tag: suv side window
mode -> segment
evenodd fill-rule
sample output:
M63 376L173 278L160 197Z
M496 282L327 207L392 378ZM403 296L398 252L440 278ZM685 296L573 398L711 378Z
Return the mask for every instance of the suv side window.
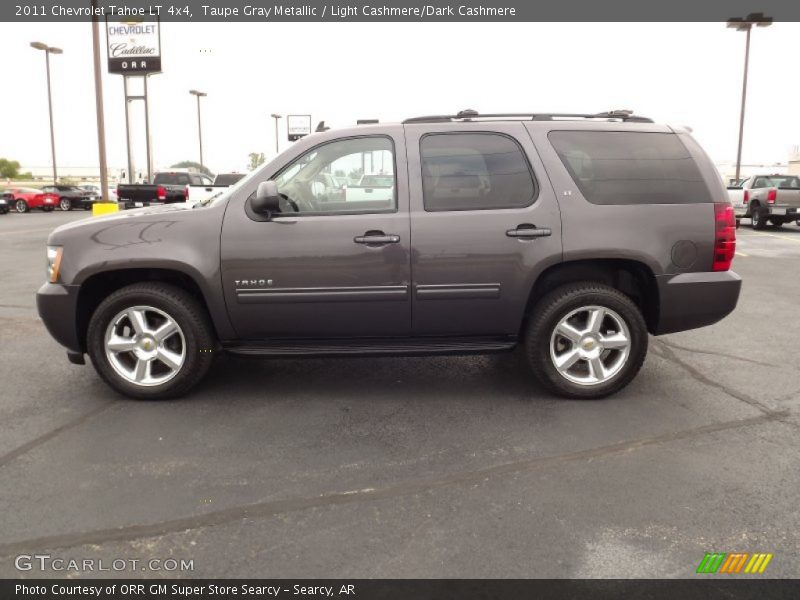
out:
M389 137L381 135L343 139L325 143L310 150L282 169L280 173L273 177L279 192L286 199L282 209L284 213L328 215L341 214L396 212L397 208L397 191L393 142Z
M712 203L711 195L694 160L676 134L665 133L604 131L551 131L548 138L586 200L594 204L605 205Z
M510 137L501 133L457 133L427 134L420 140L420 153L422 172L424 206L426 211L453 211L519 208L531 205L536 197L537 189L530 166L519 144Z

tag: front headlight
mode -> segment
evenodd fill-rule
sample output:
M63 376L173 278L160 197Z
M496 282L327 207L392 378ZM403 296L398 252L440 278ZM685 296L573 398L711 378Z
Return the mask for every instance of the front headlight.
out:
M59 273L63 250L63 247L59 246L47 246L47 271L48 281L51 283L57 283L59 279Z

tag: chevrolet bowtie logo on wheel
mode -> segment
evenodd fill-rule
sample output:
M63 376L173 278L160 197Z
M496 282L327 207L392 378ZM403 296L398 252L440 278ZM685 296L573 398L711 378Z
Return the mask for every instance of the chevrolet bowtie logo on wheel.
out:
M706 553L698 567L696 572L700 574L738 574L742 573L747 574L762 574L773 557L773 553Z

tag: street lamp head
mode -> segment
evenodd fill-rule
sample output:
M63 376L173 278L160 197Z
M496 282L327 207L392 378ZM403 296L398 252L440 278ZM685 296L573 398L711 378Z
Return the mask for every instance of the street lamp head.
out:
M282 115L274 113L273 112L270 116L275 119L279 119L282 118Z
M753 25L760 27L769 27L773 22L773 18L766 16L762 13L749 13L746 17L742 18L737 17L728 19L727 23L727 27L736 29L738 31L747 31L751 29Z
M189 93L196 96L200 97L204 97L208 94L197 90L190 90Z
M41 42L31 42L30 46L36 49L42 50L49 53L56 54L62 54L63 50L59 48L55 47L50 47L45 44Z

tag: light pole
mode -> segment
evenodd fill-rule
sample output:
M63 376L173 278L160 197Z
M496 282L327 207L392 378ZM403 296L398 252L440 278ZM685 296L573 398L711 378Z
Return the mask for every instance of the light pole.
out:
M104 116L100 51L99 22L97 15L97 0L92 0L91 5L93 9L92 27L93 45L93 57L95 92L96 116L98 139L98 145L100 176L101 201L105 202L109 202L108 178L106 152Z
M196 90L190 90L189 94L196 96L197 100L197 107L198 129L199 140L200 162L201 167L204 167L203 156L202 136L201 121L200 102L200 98L208 95L203 92Z
M753 25L760 27L766 27L772 24L772 17L767 17L762 13L751 13L743 18L730 18L727 22L727 27L746 32L746 41L741 103L739 131L735 178L738 182L740 178L741 157L742 151L743 133L748 75L749 55L751 30Z
M275 119L275 142L276 154L280 153L279 152L279 141L278 120L283 116L272 112L271 117Z
M49 114L50 128L51 146L53 169L53 183L57 185L57 171L55 147L52 102L51 92L50 69L49 58L50 54L62 54L62 49L56 47L52 47L40 42L31 42L30 46L34 48L45 52L46 60L47 85L48 95Z

